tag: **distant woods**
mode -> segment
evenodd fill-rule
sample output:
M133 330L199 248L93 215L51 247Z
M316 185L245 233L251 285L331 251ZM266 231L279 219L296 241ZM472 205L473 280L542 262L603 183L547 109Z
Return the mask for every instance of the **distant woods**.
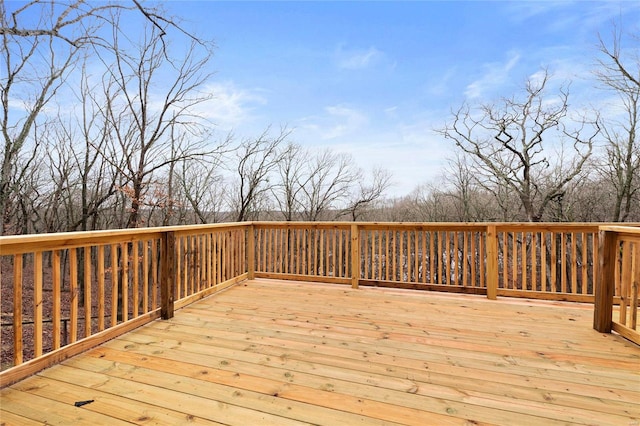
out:
M470 221L640 221L640 145L637 139L640 78L638 43L624 42L623 32L615 31L613 41L599 43L592 85L614 103L592 111L572 109L568 84L557 88L550 84L551 74L539 71L523 85L522 90L499 101L461 105L437 131L444 142L457 145L457 154L439 182L419 185L405 198L389 198L393 177L384 169L363 170L352 156L329 149L309 148L314 141L297 142L291 129L269 127L261 134L245 138L214 133L215 124L207 119L206 103L215 102L216 93L211 93L213 43L190 33L177 17L168 16L161 7L132 3L34 1L17 4L0 3L1 66L0 85L2 140L0 151L0 210L3 235L264 219L285 220Z

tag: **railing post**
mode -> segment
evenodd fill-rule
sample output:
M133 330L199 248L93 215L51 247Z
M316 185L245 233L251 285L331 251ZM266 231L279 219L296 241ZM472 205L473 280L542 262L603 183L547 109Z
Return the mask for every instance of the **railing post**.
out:
M360 251L359 228L355 223L351 225L351 282L352 288L356 289L359 287L360 271L361 273L360 262Z
M595 298L593 328L602 333L610 333L612 329L612 322L613 300L615 280L615 274L617 251L618 251L616 233L612 231L600 231L599 246L599 268L594 290Z
M247 242L247 267L248 279L252 281L255 277L255 229L253 224L251 224L248 229Z
M161 278L160 285L161 307L161 318L166 320L174 317L174 302L175 266L175 235L173 231L164 232L161 242Z
M495 225L488 225L486 233L486 267L487 275L486 279L487 291L487 298L493 300L497 299L498 277L498 239L497 230Z

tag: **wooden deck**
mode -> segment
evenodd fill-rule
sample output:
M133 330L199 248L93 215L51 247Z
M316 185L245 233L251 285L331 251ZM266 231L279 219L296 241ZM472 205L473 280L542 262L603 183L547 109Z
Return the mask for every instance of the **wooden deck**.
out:
M477 296L369 288L354 290L346 286L265 280L248 281L177 311L173 320L159 320L2 390L0 418L3 424L205 424L258 425L321 424L325 425L464 424L554 425L559 424L637 425L640 420L640 348L617 335L600 334L592 329L593 305L507 299L493 301ZM94 401L80 407L73 406L77 401Z

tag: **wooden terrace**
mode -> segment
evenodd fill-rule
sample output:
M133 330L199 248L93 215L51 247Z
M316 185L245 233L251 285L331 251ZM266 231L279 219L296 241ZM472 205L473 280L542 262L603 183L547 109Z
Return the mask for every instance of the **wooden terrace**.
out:
M14 366L1 372L0 424L174 424L277 425L300 424L347 425L545 424L636 425L640 422L640 347L627 338L637 339L637 284L640 273L638 229L603 227L590 233L584 226L533 231L523 228L519 237L509 235L511 225L496 229L444 230L443 225L374 225L354 229L354 224L251 224L235 225L140 231L137 237L121 232L70 237L60 233L56 242L41 236L37 243L3 239L0 254L12 257L14 283L26 282L25 271L33 274L36 301L51 276L52 294L59 295L66 285L73 289L79 268L99 273L84 274L84 305L72 298L54 305L50 330L45 321L49 314L34 304L33 316L14 301L19 319L34 318L33 331L15 318L12 337ZM68 344L59 340L66 307L78 323ZM511 266L545 263L550 274L525 268L516 281ZM32 356L19 344L32 332L39 352ZM124 307L105 306L124 291L128 296ZM579 268L554 262L577 257ZM531 231L533 245L517 245ZM46 251L52 253L51 274L47 273ZM71 253L72 261L64 268L64 258ZM25 267L32 261L36 266L33 273ZM97 255L73 258L80 252ZM53 330L53 343L45 340Z

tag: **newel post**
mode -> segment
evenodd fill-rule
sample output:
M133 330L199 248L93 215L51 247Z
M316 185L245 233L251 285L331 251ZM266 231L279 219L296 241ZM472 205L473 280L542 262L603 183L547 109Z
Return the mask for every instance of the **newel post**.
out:
M493 300L497 299L498 277L498 239L497 230L495 225L488 225L486 233L486 262L487 274L486 278L487 288L487 298Z
M253 224L251 224L248 229L247 236L247 271L249 280L253 280L255 277L255 228Z
M355 223L351 225L351 282L352 288L357 289L359 286L360 274L361 270L360 265L360 252L359 227Z
M175 277L176 273L175 268L175 236L173 231L163 232L161 243L161 272L160 291L161 313L161 318L166 320L174 317L174 295Z
M599 267L594 289L595 299L593 328L602 333L610 333L612 329L612 322L613 300L615 280L615 274L617 251L618 247L617 242L616 233L612 231L600 231L599 240Z

